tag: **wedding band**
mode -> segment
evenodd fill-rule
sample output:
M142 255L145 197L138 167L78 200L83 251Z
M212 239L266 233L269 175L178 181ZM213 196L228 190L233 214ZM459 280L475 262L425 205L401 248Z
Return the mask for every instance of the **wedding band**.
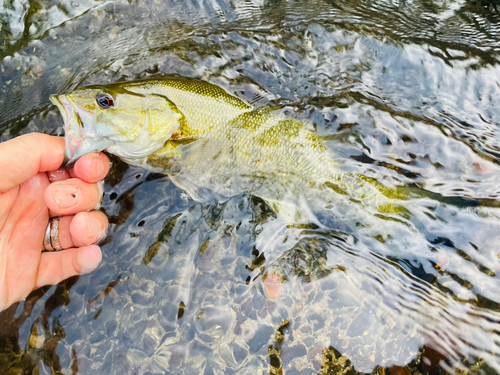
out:
M59 234L59 225L60 217L55 217L50 219L46 229L44 241L44 246L45 250L53 251L54 250L59 251L63 249L60 243Z
M54 249L54 250L59 251L63 249L60 243L59 236L59 224L60 218L56 217L51 219L51 231L50 229L51 237L51 244Z

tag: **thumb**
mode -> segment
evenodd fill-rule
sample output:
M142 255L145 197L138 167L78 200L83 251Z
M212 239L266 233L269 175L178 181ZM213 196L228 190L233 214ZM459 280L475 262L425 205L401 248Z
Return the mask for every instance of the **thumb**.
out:
M38 133L31 133L13 139L0 144L0 170L2 174L2 179L0 179L0 192L4 192L28 180L34 176L39 172L44 172L57 169L61 166L64 159L64 138L51 136Z

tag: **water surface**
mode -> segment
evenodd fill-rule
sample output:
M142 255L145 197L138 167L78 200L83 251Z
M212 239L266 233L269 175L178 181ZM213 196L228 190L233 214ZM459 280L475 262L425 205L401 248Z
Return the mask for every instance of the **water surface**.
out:
M162 76L179 76L204 80L218 85L258 107L267 105L284 107L297 119L311 123L331 150L343 170L367 176L390 188L406 188L409 216L378 215L341 196L329 205L313 200L299 204L303 217L295 222L274 211L264 199L243 193L222 202L197 203L164 176L145 172L116 160L106 185L103 207L111 222L103 247L104 261L94 273L41 289L0 315L0 373L129 374L256 374L282 370L286 374L361 372L441 372L500 373L500 223L499 196L500 20L495 3L422 1L197 1L62 1L38 2L4 1L0 10L0 140L36 130L62 136L62 121L48 94L67 92L83 85ZM355 370L335 360L344 353Z

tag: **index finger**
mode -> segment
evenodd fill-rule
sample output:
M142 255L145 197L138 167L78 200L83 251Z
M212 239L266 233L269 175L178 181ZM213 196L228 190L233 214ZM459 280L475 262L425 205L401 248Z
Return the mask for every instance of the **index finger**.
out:
M64 159L65 143L64 138L38 133L32 133L23 135L0 144L0 170L2 174L0 181L0 192L4 192L27 181L39 172L45 172L58 169L61 165Z

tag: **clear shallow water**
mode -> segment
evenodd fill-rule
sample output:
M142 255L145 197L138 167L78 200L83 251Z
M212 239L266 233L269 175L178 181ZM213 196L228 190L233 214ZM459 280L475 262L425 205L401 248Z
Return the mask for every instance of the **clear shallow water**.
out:
M107 181L103 207L111 222L101 267L92 274L32 293L28 300L0 314L0 368L3 373L77 373L86 374L269 373L278 356L286 374L316 374L321 371L323 350L331 346L348 357L356 371L369 372L396 365L422 372L469 368L472 373L500 373L499 209L498 124L500 120L499 17L494 9L475 2L287 2L283 1L183 2L144 2L4 3L1 13L0 126L2 141L30 130L62 135L62 120L47 95L65 92L85 84L170 75L204 79L258 105L286 106L296 117L313 123L344 170L371 177L388 187L404 186L413 195L404 203L412 215L406 219L389 215L377 216L341 196L331 206L315 200L300 203L304 218L293 225L288 217L277 214L259 197L238 194L225 202L197 203L163 176L150 174L117 161ZM280 344L274 335L285 319L290 320Z

